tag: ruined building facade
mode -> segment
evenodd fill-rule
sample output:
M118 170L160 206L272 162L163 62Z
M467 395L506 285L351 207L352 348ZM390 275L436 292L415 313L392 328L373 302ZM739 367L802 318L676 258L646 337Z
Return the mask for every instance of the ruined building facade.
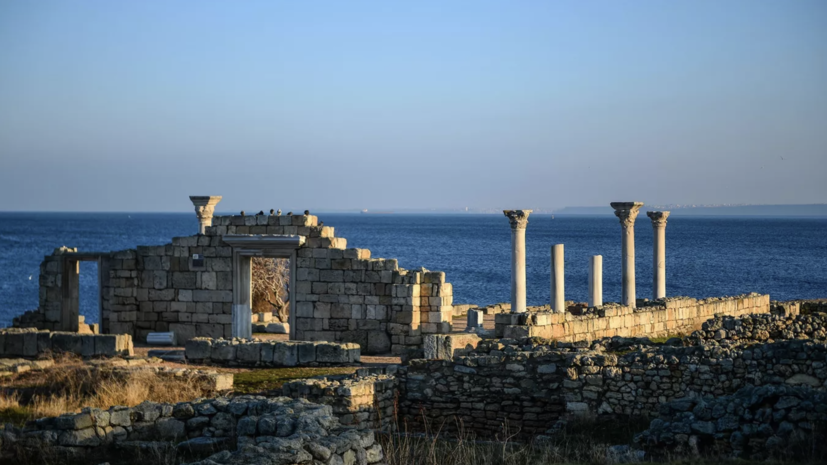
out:
M452 313L452 287L442 272L402 270L395 259L371 258L370 250L347 248L347 239L335 237L333 226L321 226L314 215L271 215L213 217L203 234L173 238L170 244L103 253L80 252L63 247L46 257L41 265L39 308L16 319L14 325L54 330L77 331L82 323L78 316L78 260L97 260L100 274L100 333L130 334L142 342L150 332L174 331L180 344L196 336L218 337L250 336L250 256L269 256L291 258L290 339L359 343L364 353L404 353L407 347L421 347L423 334L450 333Z

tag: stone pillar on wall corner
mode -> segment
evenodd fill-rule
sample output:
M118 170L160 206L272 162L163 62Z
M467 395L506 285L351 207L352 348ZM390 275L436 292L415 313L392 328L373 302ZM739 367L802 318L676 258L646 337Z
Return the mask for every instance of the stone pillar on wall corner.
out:
M199 221L199 234L205 234L205 228L211 226L215 205L221 201L222 196L190 196L190 199L195 208L195 212Z
M665 230L667 223L667 219L670 213L669 211L648 211L647 216L651 219L653 228L653 299L656 300L666 297L665 252Z
M504 210L503 213L509 219L511 227L512 256L511 263L511 313L521 313L526 311L526 269L525 232L528 222L528 217L532 210Z
M626 306L632 307L636 307L635 274L635 256L634 233L634 226L635 220L639 212L640 207L644 205L642 202L612 202L611 205L620 221L622 228L622 296L621 303Z

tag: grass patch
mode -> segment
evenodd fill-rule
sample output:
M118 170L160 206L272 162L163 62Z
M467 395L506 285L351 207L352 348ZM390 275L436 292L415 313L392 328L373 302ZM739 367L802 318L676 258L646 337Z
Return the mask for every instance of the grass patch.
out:
M126 373L103 369L95 370L83 365L56 366L38 373L26 373L20 379L8 380L0 387L0 423L9 422L20 425L31 419L56 416L66 413L78 412L85 406L105 409L117 405L135 406L145 401L172 403L187 401L213 394L198 380L192 378L161 376L149 371L138 371Z
M355 373L358 367L298 367L294 368L256 369L234 375L234 389L236 393L247 394L254 394L277 390L281 389L284 383L289 381L319 376L338 375L346 375Z

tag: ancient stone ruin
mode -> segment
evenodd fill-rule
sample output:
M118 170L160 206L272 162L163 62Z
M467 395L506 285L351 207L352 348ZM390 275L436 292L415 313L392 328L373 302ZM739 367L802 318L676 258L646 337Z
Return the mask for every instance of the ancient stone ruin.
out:
M158 376L185 376L208 380L216 391L230 391L233 376L213 370L309 367L355 367L372 354L400 356L399 361L360 368L352 375L334 375L287 381L280 389L283 397L238 395L171 404L144 403L133 408L114 407L41 419L0 431L0 459L99 460L158 449L205 464L278 463L384 463L386 454L373 432L423 431L460 432L489 440L503 438L537 444L553 439L570 420L611 421L638 416L652 422L630 442L606 451L608 461L666 458L670 451L757 459L795 457L801 443L823 445L827 428L827 304L820 301L773 302L764 294L701 299L665 295L665 226L669 212L647 212L655 232L652 300L635 298L634 224L642 202L612 202L621 227L623 295L619 303L602 302L602 256L590 259L588 304L565 300L564 244L550 244L551 300L547 305L527 307L525 235L531 210L504 210L512 229L511 302L487 306L453 305L453 289L443 272L401 269L395 259L372 258L369 250L352 248L314 215L271 214L213 216L220 197L191 197L199 220L199 234L173 238L170 244L110 252L83 252L63 246L41 264L39 308L15 319L15 328L0 331L0 355L10 357L7 373L44 368L49 363L29 360L64 351L91 358L133 355L133 340L144 342L149 333L173 332L188 363L215 366L194 372L158 369ZM277 341L252 339L251 261L254 256L289 259L289 338ZM77 262L97 259L101 275L100 324L88 325L77 314ZM454 330L453 318L466 315L466 331Z

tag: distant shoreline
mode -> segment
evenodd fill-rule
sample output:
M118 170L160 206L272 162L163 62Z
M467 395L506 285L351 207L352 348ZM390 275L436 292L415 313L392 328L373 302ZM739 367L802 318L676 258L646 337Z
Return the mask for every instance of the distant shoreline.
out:
M644 205L640 211L667 210L671 212L671 217L709 217L732 216L744 217L819 218L827 217L827 204L791 204L789 205L733 205L711 206L684 206ZM311 209L311 214L356 215L448 215L461 216L484 215L502 215L502 210L488 209L469 210L449 209L399 209L367 210L347 209L337 210ZM588 217L597 217L614 216L612 208L607 206L569 207L555 210L549 209L535 209L533 216ZM66 211L62 212L48 211L13 211L0 211L0 215L38 215L42 214L59 215L114 214L137 215L165 215L192 214L190 210L173 212L131 211ZM238 214L234 211L217 211L217 216ZM292 211L304 211L303 207Z

